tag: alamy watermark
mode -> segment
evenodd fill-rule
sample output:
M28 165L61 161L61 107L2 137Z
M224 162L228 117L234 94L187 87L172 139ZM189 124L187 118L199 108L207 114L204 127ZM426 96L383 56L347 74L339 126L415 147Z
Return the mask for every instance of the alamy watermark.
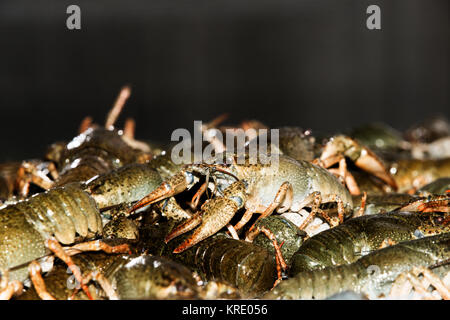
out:
M381 274L381 270L379 266L375 265L369 265L366 270L367 270L367 274L373 277L377 277Z
M381 28L381 10L379 6L377 5L371 5L367 7L366 13L371 15L367 16L366 25L367 29L372 30L380 30Z
M241 128L225 129L225 136L220 130L214 129L208 129L203 125L201 121L194 121L194 127L193 138L189 130L181 128L174 130L171 136L171 141L179 142L172 148L171 159L175 164L197 163L206 163L211 164L218 159L214 156L224 152L236 155L233 157L222 157L224 164L257 164L257 163L274 165L278 164L278 152L270 152L275 150L279 150L279 129L257 129L250 128L245 130ZM203 149L204 142L210 143Z
M69 5L66 10L66 13L70 15L66 18L66 25L69 30L80 30L81 28L81 10L79 6L77 5Z
M366 25L367 29L372 30L381 30L381 8L377 5L369 5L366 10L366 14L370 15L366 18ZM66 12L69 15L66 20L66 27L70 30L81 30L81 9L78 5L72 4L67 7Z

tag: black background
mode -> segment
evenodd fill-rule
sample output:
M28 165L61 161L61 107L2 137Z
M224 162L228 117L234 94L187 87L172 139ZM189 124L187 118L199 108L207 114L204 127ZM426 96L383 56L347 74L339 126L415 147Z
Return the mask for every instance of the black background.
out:
M41 156L48 144L60 140L68 140L76 134L81 119L87 115L102 123L122 84L132 84L133 92L121 118L134 117L137 122L137 138L168 141L172 131L180 127L192 129L193 120L210 120L224 111L231 114L230 123L237 123L244 119L256 118L271 126L296 125L322 131L334 131L373 121L383 121L401 129L438 112L449 116L449 0L343 1L329 0L215 0L201 1L175 0L127 1L111 0L81 1L44 0L40 1L0 0L0 160L22 159ZM371 3L381 6L382 30L371 31L366 28L366 9ZM81 7L82 30L71 31L66 28L66 7L74 3Z

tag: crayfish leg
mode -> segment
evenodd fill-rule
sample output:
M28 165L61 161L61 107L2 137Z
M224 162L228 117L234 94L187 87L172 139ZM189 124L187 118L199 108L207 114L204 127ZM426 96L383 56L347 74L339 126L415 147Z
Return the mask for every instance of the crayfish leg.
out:
M278 213L282 213L288 210L292 206L293 198L293 190L292 186L289 182L285 181L280 187L276 194L272 203L267 207L250 228L251 231L258 221L271 215L275 209L279 208ZM285 202L287 202L283 207L279 207Z
M440 195L442 196L437 196L429 200L424 198L419 199L412 202L401 208L400 210L404 211L423 212L439 212L450 213L450 198L447 196Z
M9 281L8 271L6 271L2 270L1 272L0 293L0 300L8 300L15 295L16 295L20 294L23 290L23 286L21 282L17 280L14 280L10 282Z
M227 224L227 226L226 226L229 232L233 239L238 240L239 240L239 237L235 229L231 224Z
M92 240L94 241L89 241L76 244L65 250L68 255L74 255L81 252L90 251L102 251L106 253L127 253L132 254L128 244L122 244L114 246L109 245L101 240Z
M198 190L193 197L191 201L191 205L190 206L192 210L195 210L197 207L201 197L205 192L206 191L208 186L208 182L204 182Z
M282 280L282 271L286 271L287 265L282 255L281 248L283 244L279 245L273 232L263 226L257 226L252 230L248 230L245 241L252 242L259 233L263 233L272 243L274 247L275 253L275 257L277 273L277 278L274 283L273 288L277 286Z
M313 192L312 194L307 197L307 199L311 198L313 199L311 209L311 211L308 216L298 228L302 230L309 224L316 215L318 213L322 213L322 211L319 207L322 201L322 198L320 192Z
M29 266L29 270L30 278L37 293L39 297L43 300L56 300L47 290L44 280L42 277L40 265L36 261L32 261Z
M277 257L277 262L280 266L283 271L287 270L287 265L282 255L281 248L282 245L278 245L275 234L270 230L267 228L263 226L256 226L253 230L249 230L246 237L246 241L252 242L259 233L263 233L272 243L274 247L275 253L276 259Z
M297 227L301 230L304 230L317 214L320 214L327 222L332 228L338 225L343 222L345 213L345 209L344 204L340 197L336 195L330 195L326 197L325 201L322 197L320 192L317 191L310 194L304 201L301 207L302 208L309 205L309 203L312 203L311 207L311 211L304 221ZM331 218L326 211L322 210L320 206L324 202L337 202L338 218Z
M423 282L419 279L418 274L414 274L414 272L408 272L406 275L408 279L411 283L413 288L414 288L415 292L425 299L435 299L429 291L428 293L427 286L429 285L425 286Z
M444 280L442 280L428 268L422 267L413 267L412 270L401 274L395 280L388 297L395 299L409 298L413 289L420 299L439 299L439 297L432 294L428 289L431 284L443 300L450 300L450 291ZM419 278L420 274L424 275L422 279Z
M100 272L96 270L94 270L83 276L83 280L85 285L86 285L92 280L96 281L101 287L105 293L107 297L111 300L119 300L119 297L113 287L110 281ZM75 296L79 289L75 289L71 299Z
M361 200L361 204L360 207L358 211L353 217L356 217L363 216L365 211L367 199L367 194L364 190Z
M355 179L352 174L351 174L347 168L346 158L342 158L339 163L339 168L341 176L343 177L346 185L351 195L359 195L362 193L361 192L357 183Z
M400 299L408 296L408 295L413 288L412 284L410 282L404 273L401 273L395 280L393 284L389 293L388 298L395 299Z
M276 264L277 274L277 278L274 283L272 288L276 287L282 280L282 273L280 263L279 257L276 254L275 256Z
M234 227L234 228L236 231L241 229L251 218L255 212L255 211L251 209L247 209L243 215L240 220Z
M430 270L428 268L422 267L414 267L412 271L412 273L418 275L422 273L424 277L436 290L444 300L450 300L450 290L440 278Z
M344 204L341 198L337 195L330 195L327 200L331 202L336 202L338 211L339 224L344 222L345 213L345 209ZM335 226L335 225L331 219L328 216L328 219L326 214L322 211L322 214L327 221L328 221L331 226Z
M327 168L328 171L336 176L340 179L342 183L346 185L348 190L349 190L350 194L356 196L361 194L360 188L359 187L354 177L351 173L347 168L347 165L346 160L343 156L339 161L339 167L337 168Z
M39 170L35 164L27 161L24 161L20 167L17 172L16 184L18 188L20 196L24 197L28 196L30 184L32 183L36 185L45 190L51 189L55 183L49 179L41 170ZM51 171L56 171L55 169Z
M289 182L285 181L280 187L272 203L263 213L259 218L260 219L264 218L272 214L275 209L278 209L277 212L282 213L286 212L292 206L293 198L293 190L292 186ZM280 207L283 203L287 203L281 207Z
M65 252L64 248L60 245L58 241L54 239L47 239L45 242L46 247L56 255L60 259L67 265L72 272L75 278L81 285L83 290L86 294L89 299L92 300L92 297L87 287L83 282L82 276L80 270L73 261L69 254Z

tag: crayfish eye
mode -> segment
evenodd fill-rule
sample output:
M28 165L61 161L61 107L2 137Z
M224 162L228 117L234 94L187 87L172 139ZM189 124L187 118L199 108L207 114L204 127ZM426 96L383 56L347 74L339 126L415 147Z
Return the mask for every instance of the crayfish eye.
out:
M185 173L184 171L184 176L185 174L187 184L192 184L194 181L194 174L193 176L192 172L186 171Z
M231 200L235 202L238 206L239 207L241 207L243 204L243 199L241 197L237 196L232 196L234 197L230 197Z
M421 238L425 237L424 233L420 230L418 229L414 231L414 235L417 239L421 239Z

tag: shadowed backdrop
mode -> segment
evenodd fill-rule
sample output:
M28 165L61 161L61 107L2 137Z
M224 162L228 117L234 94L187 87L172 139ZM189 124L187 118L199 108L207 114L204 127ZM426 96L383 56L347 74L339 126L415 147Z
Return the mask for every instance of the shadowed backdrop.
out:
M295 125L320 131L335 131L373 121L383 121L401 129L437 113L449 116L449 2L445 0L350 1L316 0L246 0L187 1L175 0L128 1L110 0L82 1L44 0L40 1L4 0L0 3L0 120L1 161L40 157L50 143L75 136L82 117L89 115L102 124L121 86L130 83L133 91L119 122L119 126L126 117L135 117L137 124L136 137L166 142L175 128L192 129L194 120L209 120L224 112L230 113L230 123L255 118L271 126ZM382 30L371 31L366 28L366 7L374 3L381 7ZM66 28L66 7L76 3L81 9L81 30L71 31Z

